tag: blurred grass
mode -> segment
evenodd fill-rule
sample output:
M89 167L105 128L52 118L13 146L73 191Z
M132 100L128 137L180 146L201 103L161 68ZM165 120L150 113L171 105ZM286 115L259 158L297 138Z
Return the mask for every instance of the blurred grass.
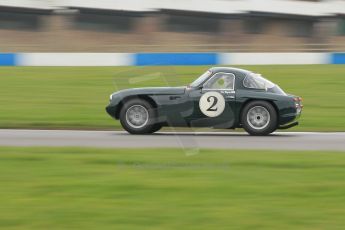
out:
M196 67L0 67L0 128L32 128L77 129L114 129L120 127L119 122L113 120L106 114L104 109L108 102L109 95L118 89L151 86L170 86L185 85L191 82L207 69L206 65ZM345 131L345 65L286 65L282 66L241 66L260 73L281 86L286 92L304 97L305 106L300 125L292 130L329 131Z
M52 148L18 148L0 147L0 229L86 229L265 229L342 229L345 224L345 196L345 154L332 152L240 151L203 150L197 155L187 157L181 149L134 149L128 150L112 149Z

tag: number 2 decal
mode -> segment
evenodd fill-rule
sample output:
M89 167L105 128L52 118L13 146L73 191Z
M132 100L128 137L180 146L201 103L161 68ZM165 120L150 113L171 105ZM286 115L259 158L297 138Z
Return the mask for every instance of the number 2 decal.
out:
M213 112L217 111L217 108L213 108L217 105L218 100L216 96L209 96L207 99L208 102L211 102L211 99L213 99L212 104L207 110L207 111L211 111Z
M217 92L207 92L201 96L199 103L199 107L202 113L208 117L216 117L223 113L223 112L225 108L225 100L222 94L221 94Z

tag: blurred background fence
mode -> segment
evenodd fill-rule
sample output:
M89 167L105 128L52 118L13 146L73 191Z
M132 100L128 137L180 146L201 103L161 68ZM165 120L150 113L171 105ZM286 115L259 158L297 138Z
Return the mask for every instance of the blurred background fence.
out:
M0 0L0 52L117 52L185 52L345 52L345 1L339 0L305 1L289 0L205 0L201 1L193 0L96 0Z

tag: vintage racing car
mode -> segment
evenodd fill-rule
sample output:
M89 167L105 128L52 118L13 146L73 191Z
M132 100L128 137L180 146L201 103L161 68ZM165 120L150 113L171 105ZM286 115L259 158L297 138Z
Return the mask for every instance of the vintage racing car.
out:
M138 88L122 90L114 93L110 96L110 102L106 109L107 113L115 119L119 119L124 129L133 134L147 134L156 132L164 126L183 127L208 127L224 129L244 128L250 135L268 135L276 130L289 128L298 124L297 120L302 110L301 97L287 94L277 85L269 81L260 75L243 69L224 67L214 67L208 70L187 87L168 87Z

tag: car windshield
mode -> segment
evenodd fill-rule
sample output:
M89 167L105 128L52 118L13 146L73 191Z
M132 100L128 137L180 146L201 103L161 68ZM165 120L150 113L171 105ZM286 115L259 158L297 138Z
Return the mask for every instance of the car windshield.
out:
M266 79L259 74L253 73L249 73L245 78L243 82L243 85L247 88L260 89L264 89L266 90L275 87L276 85L270 81Z
M208 70L193 82L189 85L189 86L193 88L198 86L204 82L205 80L209 78L212 73L212 72Z

